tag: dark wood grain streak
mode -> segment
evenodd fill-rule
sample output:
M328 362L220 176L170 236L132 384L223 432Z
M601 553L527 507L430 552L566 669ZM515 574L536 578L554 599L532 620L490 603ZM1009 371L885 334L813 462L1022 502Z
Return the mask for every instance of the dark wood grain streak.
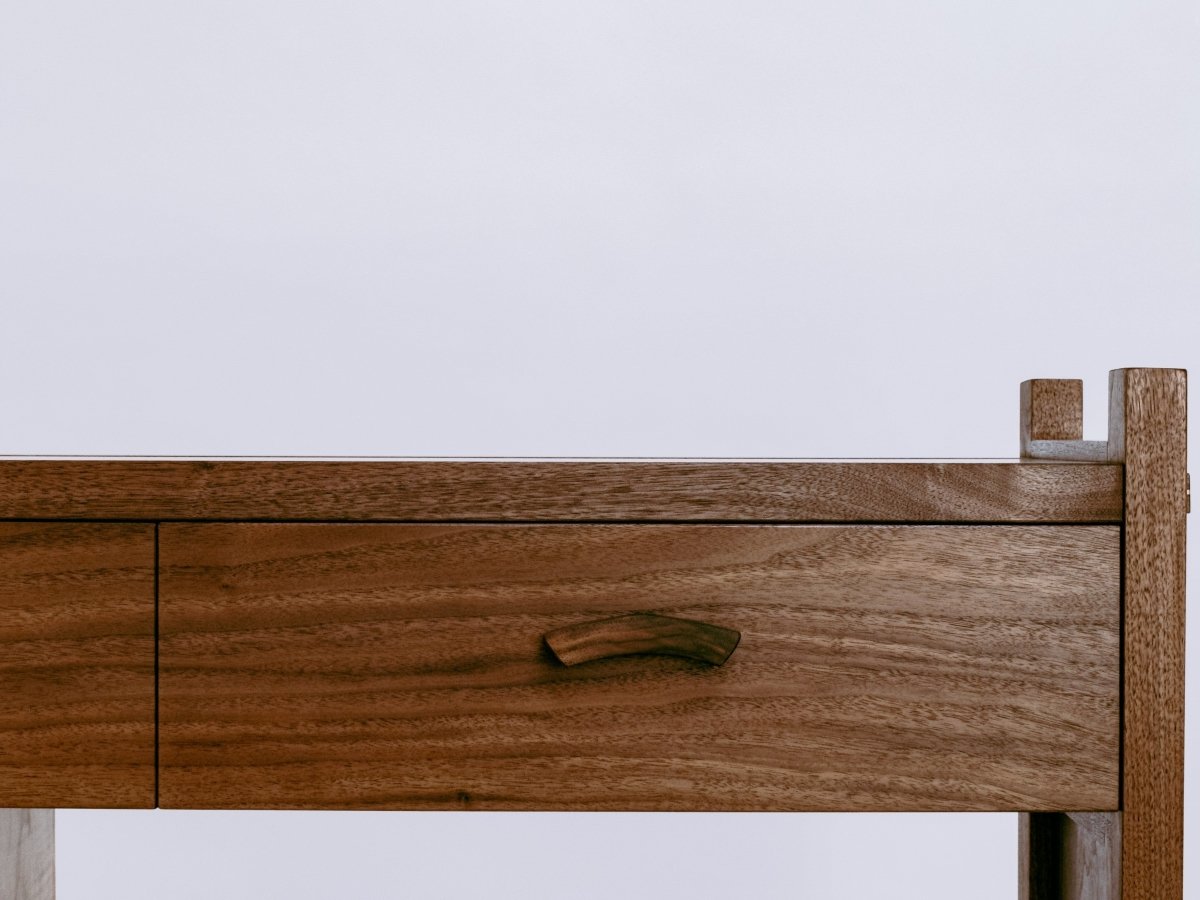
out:
M1114 527L846 526L169 524L161 526L161 804L166 807L451 809L928 810L1113 809L1117 801L1119 534ZM580 621L642 611L712 622L742 632L739 648L722 668L661 656L622 657L567 669L542 645L545 632Z
M1183 835L1185 564L1187 489L1186 454L1186 371L1175 369L1122 369L1111 373L1109 450L1112 461L1124 462L1126 491L1124 538L1124 657L1121 870L1122 900L1179 900L1183 895Z
M544 638L546 645L562 665L577 665L613 657L638 654L658 654L675 656L715 665L723 665L736 648L741 634L735 630L702 622L648 613L632 613L625 615L578 623L555 629L547 633Z
M154 527L140 524L0 523L0 807L152 807L154 803Z
M1120 468L1062 463L970 462L579 461L333 461L29 460L0 460L0 519L256 520L397 521L546 521L979 522L1118 522L1122 505Z

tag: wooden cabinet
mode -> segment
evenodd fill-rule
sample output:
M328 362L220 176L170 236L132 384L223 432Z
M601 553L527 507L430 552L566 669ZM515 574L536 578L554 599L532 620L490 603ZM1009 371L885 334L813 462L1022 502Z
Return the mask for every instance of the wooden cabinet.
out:
M115 807L153 807L155 803L155 526L146 524L71 523L8 523L0 523L0 806Z
M1178 900L1182 896L1184 548L1190 499L1186 466L1186 372L1172 369L1120 369L1110 375L1108 440L1083 441L1081 383L1041 379L1021 385L1020 460L352 460L0 459L0 807L119 806L365 809L753 810L1021 810L1019 879L1021 900ZM52 814L0 809L0 852L16 858L5 883L50 884Z
M1118 803L1120 530L1111 526L365 525L280 524L164 524L160 532L160 805L178 807L770 810L1115 809ZM564 667L542 640L556 628L645 611L735 629L742 639L725 665L640 653Z

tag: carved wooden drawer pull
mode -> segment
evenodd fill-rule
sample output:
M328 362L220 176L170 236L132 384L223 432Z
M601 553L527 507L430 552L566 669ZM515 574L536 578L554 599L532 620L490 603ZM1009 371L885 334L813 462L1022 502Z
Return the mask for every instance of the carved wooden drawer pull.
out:
M544 641L559 661L569 666L606 658L636 654L658 654L687 658L720 666L729 658L739 643L741 635L738 631L702 622L647 613L636 613L568 626L548 632Z

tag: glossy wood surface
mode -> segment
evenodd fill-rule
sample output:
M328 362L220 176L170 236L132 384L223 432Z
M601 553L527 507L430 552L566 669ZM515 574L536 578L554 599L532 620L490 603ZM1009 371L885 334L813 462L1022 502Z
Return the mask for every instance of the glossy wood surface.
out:
M161 526L161 802L163 806L425 809L1017 810L1115 808L1117 802L1119 531L1112 527L727 526L178 524ZM740 630L742 644L722 668L659 656L625 657L568 668L555 662L542 642L547 630L635 610L692 618Z
M947 522L1112 523L1121 521L1121 467L1049 462L582 461L394 460L383 461L227 460L46 460L0 459L0 519L264 520L281 521L577 521Z
M155 530L153 525L123 524L0 523L0 807L153 807L155 799Z

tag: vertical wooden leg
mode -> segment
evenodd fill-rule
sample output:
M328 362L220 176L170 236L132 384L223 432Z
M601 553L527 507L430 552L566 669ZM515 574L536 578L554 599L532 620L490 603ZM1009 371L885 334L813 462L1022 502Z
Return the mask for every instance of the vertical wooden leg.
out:
M1125 481L1123 593L1122 876L1122 900L1180 900L1183 895L1183 838L1185 551L1187 502L1186 439L1186 371L1174 369L1124 369L1111 372L1108 458L1124 464Z
M1182 899L1183 836L1184 552L1188 498L1186 463L1186 371L1171 369L1121 369L1110 373L1109 440L1101 447L1081 440L1082 396L1074 381L1035 381L1022 384L1022 455L1109 462L1124 465L1121 811L1023 814L1020 825L1020 897L1024 900L1178 900Z
M55 892L54 844L54 809L0 809L0 898L7 900L54 900Z
M1019 826L1020 900L1120 900L1121 847L1120 812L1104 813L1022 813Z
M1076 813L1021 813L1019 825L1019 900L1119 900L1120 844L1120 813ZM1102 462L1107 461L1107 446L1082 442L1083 385L1079 380L1039 379L1024 382L1021 386L1020 452L1023 459L1044 457Z

